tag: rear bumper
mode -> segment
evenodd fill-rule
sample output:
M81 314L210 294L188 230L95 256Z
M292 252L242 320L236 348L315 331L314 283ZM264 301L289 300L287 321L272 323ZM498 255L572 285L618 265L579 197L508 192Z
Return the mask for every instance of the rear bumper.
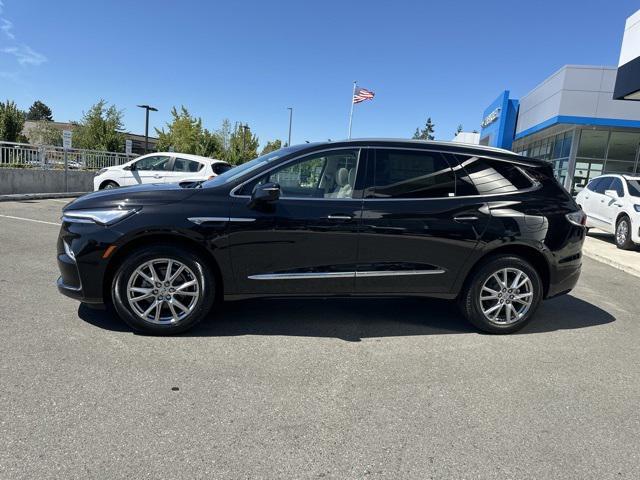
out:
M575 287L580 277L582 264L581 257L579 261L571 262L572 264L560 265L556 267L555 271L551 272L551 276L547 293L546 298L551 298L568 293Z

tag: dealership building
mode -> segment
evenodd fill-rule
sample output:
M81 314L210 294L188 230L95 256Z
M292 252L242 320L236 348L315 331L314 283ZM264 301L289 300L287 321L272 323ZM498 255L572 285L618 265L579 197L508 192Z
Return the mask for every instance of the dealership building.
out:
M533 90L519 99L510 98L510 91L504 91L485 109L481 123L480 144L506 148L525 155L551 161L557 177L569 191L582 189L588 180L604 173L640 174L640 100L640 86L640 11L628 18L618 67L566 65L536 86Z

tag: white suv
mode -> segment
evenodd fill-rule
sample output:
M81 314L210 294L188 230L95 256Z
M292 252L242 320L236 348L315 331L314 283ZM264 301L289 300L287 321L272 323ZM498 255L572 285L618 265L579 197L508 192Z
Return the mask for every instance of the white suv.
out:
M121 165L100 169L94 178L94 190L97 190L148 183L175 183L204 181L220 174L232 167L224 161L193 155L168 152L160 152L145 155Z
M634 177L623 175L604 175L592 179L585 188L577 194L576 201L587 215L586 226L600 229L615 235L615 241L618 248L625 249L633 249L636 244L640 244L640 177Z

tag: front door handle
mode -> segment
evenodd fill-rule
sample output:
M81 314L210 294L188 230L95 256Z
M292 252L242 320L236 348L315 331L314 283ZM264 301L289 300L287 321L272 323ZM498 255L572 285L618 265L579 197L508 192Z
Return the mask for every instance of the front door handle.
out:
M475 216L456 216L458 217L454 217L453 220L458 222L471 221L475 221L479 220L479 217Z
M332 220L349 221L353 219L354 218L350 215L331 214L327 216L327 219Z

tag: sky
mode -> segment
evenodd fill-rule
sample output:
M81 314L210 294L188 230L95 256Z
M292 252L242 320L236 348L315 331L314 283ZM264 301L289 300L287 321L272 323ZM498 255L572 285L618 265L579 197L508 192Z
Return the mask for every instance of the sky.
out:
M24 109L39 98L52 108L56 121L78 120L101 97L123 111L126 131L144 133L144 112L135 106L144 102L160 109L150 119L151 129L166 126L172 106L184 105L210 129L218 129L223 119L248 123L263 145L270 139L287 140L289 115L286 107L293 107L292 143L346 139L353 81L375 92L375 99L354 106L353 137L408 137L431 116L437 139L451 140L459 123L468 131L478 129L484 109L506 88L517 99L565 64L617 65L625 19L640 7L638 0L439 1L263 0L224 1L168 0L0 0L0 100L11 99Z

